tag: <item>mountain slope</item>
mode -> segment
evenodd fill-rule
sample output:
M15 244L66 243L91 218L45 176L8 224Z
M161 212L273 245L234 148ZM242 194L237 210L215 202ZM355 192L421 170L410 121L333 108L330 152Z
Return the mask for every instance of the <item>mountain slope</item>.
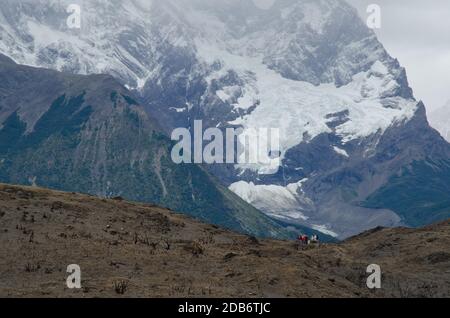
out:
M429 115L429 120L431 125L437 130L438 130L445 139L450 142L450 101L448 101L444 106L436 110L431 112Z
M131 200L160 204L189 214L200 219L229 228L258 236L287 238L292 234L220 185L200 167L193 165L175 165L170 158L171 142L157 125L133 99L128 91L109 75L80 76L18 65L4 56L0 56L0 154L0 181L18 184L34 184L61 190L89 193L105 197L121 196Z
M429 220L448 217L445 211L449 206L442 197L450 183L447 162L450 157L450 147L428 124L423 104L416 100L408 83L405 69L392 57L360 18L356 10L341 0L278 0L267 11L255 6L252 0L215 0L121 1L108 2L97 0L82 3L82 26L80 30L66 28L66 2L43 0L39 9L25 1L6 0L0 11L0 51L20 62L78 73L109 73L135 91L147 112L156 118L166 133L180 127L192 128L194 120L203 120L203 127L280 128L282 166L276 175L265 175L266 167L262 165L212 165L206 167L223 184L269 216L290 224L307 226L340 238L344 238L377 226L422 225ZM438 186L430 188L422 179L426 174L415 172L418 177L398 180L412 165L426 166L430 161L440 172L432 182ZM383 195L391 189L408 197L395 206ZM420 210L423 205L442 205L442 209ZM428 193L427 197L418 199L416 193ZM417 218L418 210L428 215Z
M397 175L393 176L386 185L370 196L364 204L365 206L375 208L386 207L396 212L405 219L408 219L409 224L413 226L419 226L423 224L430 224L449 217L450 213L449 209L450 201L448 180L450 180L450 161L435 162L427 159L426 160L415 162L406 167Z
M340 244L301 247L295 242L259 240L214 227L155 206L27 187L0 185L0 281L0 296L7 297L245 297L450 297L449 261L450 221L420 229L377 229L350 239ZM366 269L369 264L379 264L382 271L382 289L369 292L366 286ZM82 290L69 290L65 285L66 269L69 264L78 264L81 270Z

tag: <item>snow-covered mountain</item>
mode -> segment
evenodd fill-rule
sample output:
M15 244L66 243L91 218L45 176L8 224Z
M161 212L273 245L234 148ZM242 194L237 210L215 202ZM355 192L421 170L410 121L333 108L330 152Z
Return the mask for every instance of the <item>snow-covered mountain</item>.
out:
M205 127L280 128L282 167L276 175L265 175L263 166L215 166L209 167L230 189L269 215L289 223L305 225L339 237L346 237L377 225L422 224L442 216L441 211L424 211L425 216L412 216L407 212L417 203L413 192L404 193L398 202L384 202L386 188L390 189L394 177L413 170L413 163L432 162L446 171L450 152L448 147L428 125L423 105L415 100L406 78L406 73L397 60L391 57L359 17L356 11L342 0L278 0L269 8L261 8L252 0L116 0L110 1L94 0L81 2L81 29L69 29L66 24L68 4L76 1L51 0L25 1L1 0L0 17L0 51L18 62L78 73L110 73L140 95L148 110L168 132L177 127L191 127L195 119L202 119Z
M438 109L431 112L428 117L430 122L431 126L438 130L445 139L450 142L450 101L448 101L445 105Z

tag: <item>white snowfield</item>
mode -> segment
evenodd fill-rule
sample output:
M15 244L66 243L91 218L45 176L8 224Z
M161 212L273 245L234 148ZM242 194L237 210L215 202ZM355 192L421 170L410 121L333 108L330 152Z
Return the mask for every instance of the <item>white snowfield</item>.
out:
M381 210L372 210L361 208L354 210L349 209L349 207L338 202L331 202L324 211L315 209L315 203L306 194L303 190L304 185L309 181L306 178L296 183L286 185L288 186L256 184L252 182L240 181L233 183L229 188L246 201L270 216L288 224L301 225L314 229L327 235L341 239L360 233L362 231L371 229L383 223L385 227L402 225L400 217L391 211L383 209Z
M277 219L290 222L297 222L300 224L306 224L310 227L325 234L335 237L340 236L331 230L330 226L321 224L311 223L308 216L305 216L302 212L302 205L312 205L312 202L309 202L308 199L300 196L302 184L308 180L304 179L296 183L287 185L286 187L275 185L256 185L252 182L248 183L244 181L237 182L231 185L230 189L242 198L247 202L262 210L267 214Z
M322 133L332 133L331 128L326 124L330 122L330 115L348 111L348 120L336 128L337 135L341 137L344 144L349 141L369 136L376 133L382 133L391 126L411 119L417 109L417 101L394 97L390 97L398 85L386 66L379 61L375 62L369 71L356 74L348 85L337 88L334 84L323 84L316 86L306 82L292 80L284 78L280 74L264 65L261 58L237 55L202 43L197 43L198 56L207 63L220 62L223 67L208 77L209 81L222 78L231 70L245 80L245 85L242 89L243 95L233 107L245 110L258 103L254 111L230 123L248 128L280 128L282 159L286 151L302 142L305 135L312 139ZM222 89L218 98L224 98ZM387 102L391 107L386 107Z

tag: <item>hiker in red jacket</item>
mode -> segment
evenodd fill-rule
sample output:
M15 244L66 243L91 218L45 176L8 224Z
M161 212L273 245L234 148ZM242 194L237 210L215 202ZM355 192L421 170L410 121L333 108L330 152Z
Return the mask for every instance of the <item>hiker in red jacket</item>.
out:
M301 237L301 241L303 245L307 245L308 241L308 237L306 235L302 235Z

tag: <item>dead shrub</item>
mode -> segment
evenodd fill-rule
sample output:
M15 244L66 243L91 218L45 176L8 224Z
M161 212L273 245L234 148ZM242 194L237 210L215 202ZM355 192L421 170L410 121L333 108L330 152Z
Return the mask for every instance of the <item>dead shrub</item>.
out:
M193 256L198 257L204 254L204 247L198 242L192 242L184 247L184 249L192 254Z
M41 267L39 263L27 263L25 266L25 271L31 273L39 271Z
M125 294L128 289L129 283L128 281L124 280L118 280L114 281L114 289L117 294L121 295Z

